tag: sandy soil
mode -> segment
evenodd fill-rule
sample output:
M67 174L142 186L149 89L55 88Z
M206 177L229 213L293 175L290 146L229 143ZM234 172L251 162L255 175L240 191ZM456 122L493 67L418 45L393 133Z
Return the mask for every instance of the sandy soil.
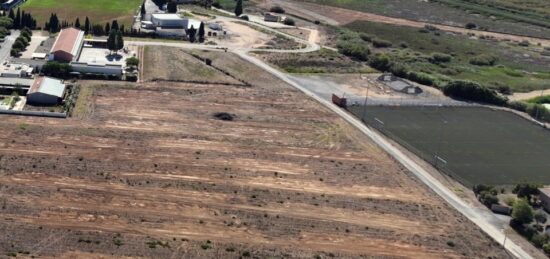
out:
M362 20L406 26L416 27L420 28L430 23L420 22L404 19L390 17L367 13L346 9L309 3L299 2L284 0L279 1L269 0L263 0L261 6L270 6L277 4L281 6L288 12L313 19L320 20L326 23L334 25L341 25L353 22L353 21ZM539 43L543 46L550 46L550 40L529 37L482 31L470 30L463 28L443 25L431 24L442 30L452 32L466 34L473 34L478 36L483 36L490 37L501 40L510 40L519 42L525 40L535 44Z
M509 96L509 99L514 100L518 100L516 101L522 100L526 100L541 96L542 95L550 95L550 90L535 90L537 91L533 91L525 93L514 93L513 95Z
M264 33L254 29L248 26L229 21L220 21L225 30L229 31L227 36L221 36L218 38L209 38L217 43L223 43L225 46L237 48L258 48L264 46L268 42L273 39L273 36Z
M0 122L3 132L0 136L0 233L0 252L45 257L89 257L226 258L239 256L301 258L324 257L355 258L360 256L390 258L506 258L504 251L470 222L450 207L365 137L326 109L258 69L227 53L208 53L209 57L225 62L230 73L240 72L250 80L251 87L166 82L138 84L87 82L82 86L94 89L87 118L67 120L6 116ZM221 121L212 116L219 111L233 114L234 121Z

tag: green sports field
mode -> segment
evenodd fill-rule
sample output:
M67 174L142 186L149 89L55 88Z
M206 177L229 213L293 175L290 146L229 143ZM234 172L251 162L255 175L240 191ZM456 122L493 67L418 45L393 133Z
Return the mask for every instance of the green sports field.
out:
M26 12L30 12L37 20L38 26L43 27L45 22L49 19L51 13L56 13L61 20L65 20L73 24L78 16L82 25L87 15L93 24L104 24L115 19L118 20L119 24L131 25L133 21L133 17L141 5L142 0L29 0L20 7Z
M550 184L550 131L534 124L510 112L498 111L486 108L462 107L380 107L368 106L366 110L360 106L350 107L350 111L360 117L364 114L365 121L432 164L436 164L436 156L440 158L437 162L437 166L444 172L452 176L467 186L475 184L513 185L522 182L530 182L546 184Z

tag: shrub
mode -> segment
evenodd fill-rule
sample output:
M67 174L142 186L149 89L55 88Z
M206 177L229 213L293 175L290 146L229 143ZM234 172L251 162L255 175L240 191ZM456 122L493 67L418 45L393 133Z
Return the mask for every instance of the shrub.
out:
M421 72L409 72L408 75L408 79L417 83L429 86L431 86L435 85L435 79L431 76L425 73Z
M466 23L465 28L468 29L473 29L477 28L477 25L475 23L469 22L470 23Z
M512 91L510 87L508 86L498 86L498 88L497 89L499 93L506 95L511 95L512 93Z
M530 104L532 105L528 105L526 112L532 117L535 119L545 121L550 121L550 111L544 106L540 104Z
M131 57L126 60L126 65L129 66L138 66L139 64L139 59L135 57Z
M518 199L514 204L512 212L512 218L516 221L520 223L525 224L529 223L533 221L533 210L525 199Z
M362 40L368 42L372 42L372 40L374 37L372 35L364 33L360 33L359 36Z
M507 103L507 99L500 96L495 91L482 86L479 84L471 81L455 80L457 81L452 81L444 87L443 91L445 95L455 98L477 102L499 105L503 105Z
M246 21L249 21L249 19L248 15L242 15L238 18Z
M527 47L530 45L529 41L525 40L521 41L518 45L520 46Z
M478 199L479 197L480 202L489 207L493 204L498 204L499 201L496 195L495 195L489 191L482 191L479 196Z
M219 1L217 1L213 3L212 6L219 9L222 9L223 7Z
M538 188L542 187L541 185L529 183L520 183L522 184L517 184L512 191L512 193L516 194L519 198L525 198L530 199L532 195L535 195L539 193Z
M286 25L291 26L295 26L295 22L294 20L290 18L287 18L282 22Z
M402 48L408 48L409 47L408 43L404 42L402 42L398 45Z
M427 23L424 27L426 30L431 31L437 31L438 29L438 28L432 25L428 24Z
M403 64L399 63L392 63L389 69L390 72L394 75L400 77L406 78L408 74L408 70L407 69Z
M544 244L542 248L545 253L550 255L550 244L546 243L548 244Z
M512 102L508 102L507 106L512 109L523 112L526 112L528 107L528 104L524 102L516 101L510 101Z
M71 68L69 64L65 63L60 63L56 61L47 61L43 66L41 71L44 75L49 76L64 78L66 78L69 74L71 72Z
M314 23L314 24L319 25L321 22L319 20L315 20Z
M538 248L542 248L543 246L548 240L547 235L538 233L533 235L530 241Z
M431 57L429 59L430 62L434 64L447 63L451 61L452 59L452 57L450 55L441 53L433 53Z
M534 219L539 223L545 223L547 221L546 214L543 212L539 210L534 213Z
M339 41L337 45L338 48L340 53L347 56L358 59L359 60L364 61L368 60L368 57L370 53L370 49L367 46L367 45L361 42L355 41Z
M285 12L285 10L280 6L274 6L270 8L270 12L284 14Z
M384 48L391 47L392 45L392 43L388 41L376 38L372 39L372 41L373 47L380 48Z
M371 57L370 56L369 65L372 66L372 67L381 71L387 71L389 70L391 66L391 62L389 56L385 54L384 54L379 53L375 55Z
M473 192L477 195L481 193L482 192L489 192L493 194L494 195L498 194L497 193L496 189L493 187L495 186L482 184L478 184L473 186Z
M481 66L491 66L495 65L498 59L495 57L490 55L482 54L481 54L470 59L470 64Z

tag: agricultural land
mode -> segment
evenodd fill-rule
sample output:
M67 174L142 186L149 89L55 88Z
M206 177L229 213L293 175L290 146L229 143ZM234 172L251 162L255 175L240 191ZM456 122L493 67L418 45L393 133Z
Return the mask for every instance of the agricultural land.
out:
M550 8L545 0L530 0L526 1L506 0L446 0L424 1L392 0L379 1L375 0L302 0L302 2L321 4L317 9L321 9L325 5L337 7L392 17L462 27L469 25L478 29L520 35L544 38L549 38L550 24L547 17L550 13Z
M116 19L120 24L124 24L127 26L131 26L134 20L134 16L142 3L142 0L118 0L114 1L108 0L94 0L90 1L72 0L27 0L20 8L26 12L30 12L37 21L38 26L42 27L48 20L53 12L62 20L72 23L78 18L82 24L87 16L93 24L102 24L109 23Z
M396 256L423 258L459 257L508 258L502 248L405 170L363 135L335 115L260 69L229 53L194 51L188 53L212 60L211 65L225 67L229 75L250 80L250 86L234 86L210 83L146 82L134 84L94 81L83 82L74 118L55 120L32 117L7 117L0 121L3 132L0 143L0 232L0 250L12 255L51 257L123 256L217 258L236 257L284 257L288 258L337 257L391 257ZM206 64L190 63L194 67L181 73L207 70ZM145 64L145 74L152 67L160 64ZM180 80L169 72L165 79ZM183 62L189 58L185 55L178 55Z

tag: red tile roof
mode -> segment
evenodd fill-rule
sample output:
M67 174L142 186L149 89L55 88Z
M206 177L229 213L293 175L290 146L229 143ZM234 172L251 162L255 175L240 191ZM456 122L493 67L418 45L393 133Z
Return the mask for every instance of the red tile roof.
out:
M70 54L74 54L75 46L76 44L80 44L81 37L82 31L71 27L72 28L68 28L61 30L52 48L51 52L54 53L52 52L62 51Z
M41 85L44 80L45 77L37 77L32 85L29 89L28 94L34 93L39 91Z

